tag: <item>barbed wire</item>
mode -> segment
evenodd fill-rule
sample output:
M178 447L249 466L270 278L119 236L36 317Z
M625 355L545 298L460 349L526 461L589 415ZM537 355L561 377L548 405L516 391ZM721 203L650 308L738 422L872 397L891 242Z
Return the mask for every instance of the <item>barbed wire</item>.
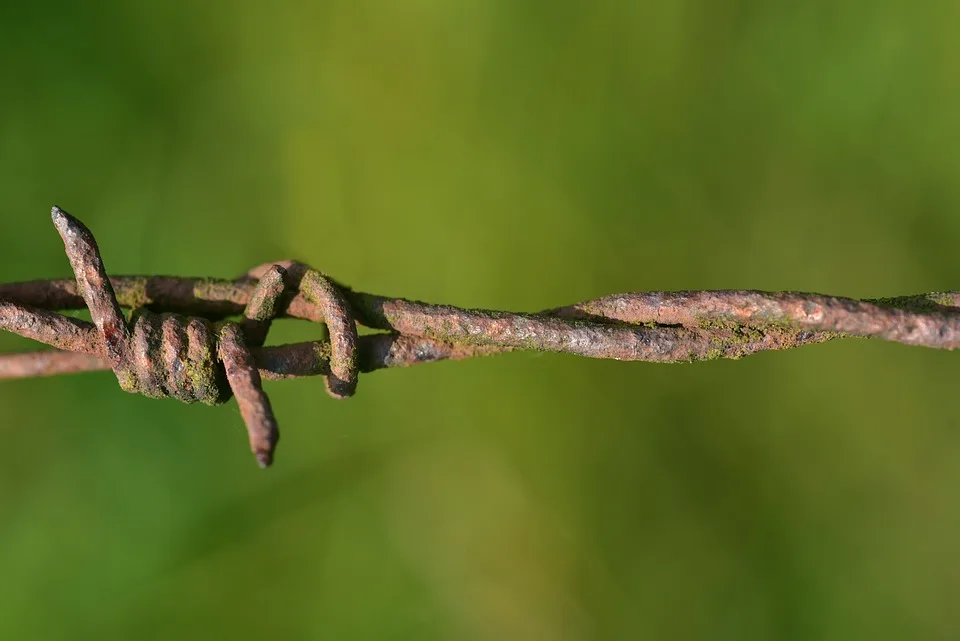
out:
M0 355L0 380L112 369L124 391L216 405L236 396L250 436L251 447L262 467L270 464L279 434L261 380L323 375L330 395L341 399L354 394L359 373L443 360L456 360L517 350L560 352L595 358L666 363L739 358L762 351L779 350L841 338L864 337L941 349L960 348L960 291L864 300L805 293L737 290L632 293L617 294L533 314L453 307L355 291L305 265L290 260L264 264L233 280L160 276L107 276L93 233L66 212L54 207L52 215L74 272L75 280L41 280L0 285L0 328L57 348L44 351ZM327 325L330 339L279 346L262 346L273 319L297 318ZM55 312L89 308L92 323ZM386 332L357 336L357 324ZM134 310L128 321L121 308Z

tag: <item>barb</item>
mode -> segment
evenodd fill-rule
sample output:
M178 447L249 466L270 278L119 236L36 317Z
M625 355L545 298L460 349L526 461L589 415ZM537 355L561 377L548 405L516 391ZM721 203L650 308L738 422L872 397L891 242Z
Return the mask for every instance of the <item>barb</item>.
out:
M618 294L534 314L458 308L354 291L303 264L287 261L263 265L234 280L156 276L107 277L95 240L87 228L56 207L51 215L63 241L77 280L43 280L0 285L0 328L57 347L59 351L0 355L0 379L113 369L124 390L154 396L219 403L236 394L250 434L251 447L262 465L269 465L277 439L276 424L259 380L324 375L330 394L341 399L354 393L358 373L448 359L460 359L516 350L563 352L595 358L657 362L685 362L746 356L760 351L785 349L847 337L863 337L941 349L960 348L960 292L934 293L866 301L806 293L731 290ZM287 317L327 324L332 340L262 348L272 320ZM53 312L83 307L90 308L93 324ZM356 323L388 332L357 337ZM121 308L136 310L129 323L122 317ZM224 319L242 314L239 325Z

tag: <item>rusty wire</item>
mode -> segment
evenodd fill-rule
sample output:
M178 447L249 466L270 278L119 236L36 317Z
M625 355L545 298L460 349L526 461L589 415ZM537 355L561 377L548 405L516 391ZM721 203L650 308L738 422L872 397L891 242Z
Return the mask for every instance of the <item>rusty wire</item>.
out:
M52 346L58 350L0 355L0 379L113 369L123 390L150 396L217 403L236 395L250 433L251 447L263 467L270 464L278 436L268 401L259 381L318 375L326 377L328 393L339 399L354 394L358 373L442 360L460 359L515 350L562 352L595 358L655 362L690 362L723 358L735 359L761 351L786 349L845 337L863 337L941 349L960 348L960 292L933 293L884 299L862 300L805 293L732 290L618 294L533 314L459 308L357 292L300 263L285 261L263 265L234 280L161 276L107 276L92 234L81 223L56 207L52 215L75 273L75 280L42 280L0 285L0 328ZM272 320L287 317L327 324L331 340L263 347ZM54 312L88 307L93 323ZM357 337L357 324L386 332ZM129 321L122 318L121 308L134 310ZM225 319L242 315L236 324Z

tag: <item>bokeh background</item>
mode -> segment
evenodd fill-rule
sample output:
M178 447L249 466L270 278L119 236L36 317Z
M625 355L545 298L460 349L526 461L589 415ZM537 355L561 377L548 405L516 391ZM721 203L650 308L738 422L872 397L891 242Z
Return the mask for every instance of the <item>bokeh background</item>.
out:
M472 2L343 0L328 2L6 2L0 8L0 278L5 281L68 276L69 268L47 214L58 203L94 229L111 272L231 276L266 260L298 257L363 290L474 307L535 310L620 291L716 288L792 289L871 297L960 288L960 92L957 2L805 2ZM256 470L235 405L211 409L124 395L108 373L0 385L0 638L209 638L486 640L757 639L955 639L960 633L955 597L960 589L960 404L958 355L871 341L848 341L729 362L667 366L526 353L363 376L356 398L334 403L316 379L267 384L284 433L274 470ZM272 343L313 338L318 328L289 321L275 326ZM0 349L26 349L28 342L0 335Z

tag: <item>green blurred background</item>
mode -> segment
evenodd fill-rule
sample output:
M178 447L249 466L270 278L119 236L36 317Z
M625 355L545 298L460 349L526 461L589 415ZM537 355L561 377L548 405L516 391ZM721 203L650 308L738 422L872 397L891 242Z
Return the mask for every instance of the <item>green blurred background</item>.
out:
M83 219L96 233L111 272L231 276L266 260L298 257L363 290L468 306L535 310L620 291L716 288L794 289L866 297L960 288L960 48L960 5L951 1L673 2L342 2L9 2L0 7L0 176L0 280L65 277L70 271L47 212L56 203ZM960 589L960 410L957 354L868 341L848 341L729 362L668 366L522 354L366 375L350 402L330 401L318 379L267 384L284 433L275 468L263 474L254 466L235 405L210 409L123 395L109 373L1 384L3 464L0 470L0 639L212 638L485 640L702 639L955 639L960 633L955 597ZM272 343L315 338L317 327L288 321L275 326ZM0 335L0 349L25 349L28 342Z

